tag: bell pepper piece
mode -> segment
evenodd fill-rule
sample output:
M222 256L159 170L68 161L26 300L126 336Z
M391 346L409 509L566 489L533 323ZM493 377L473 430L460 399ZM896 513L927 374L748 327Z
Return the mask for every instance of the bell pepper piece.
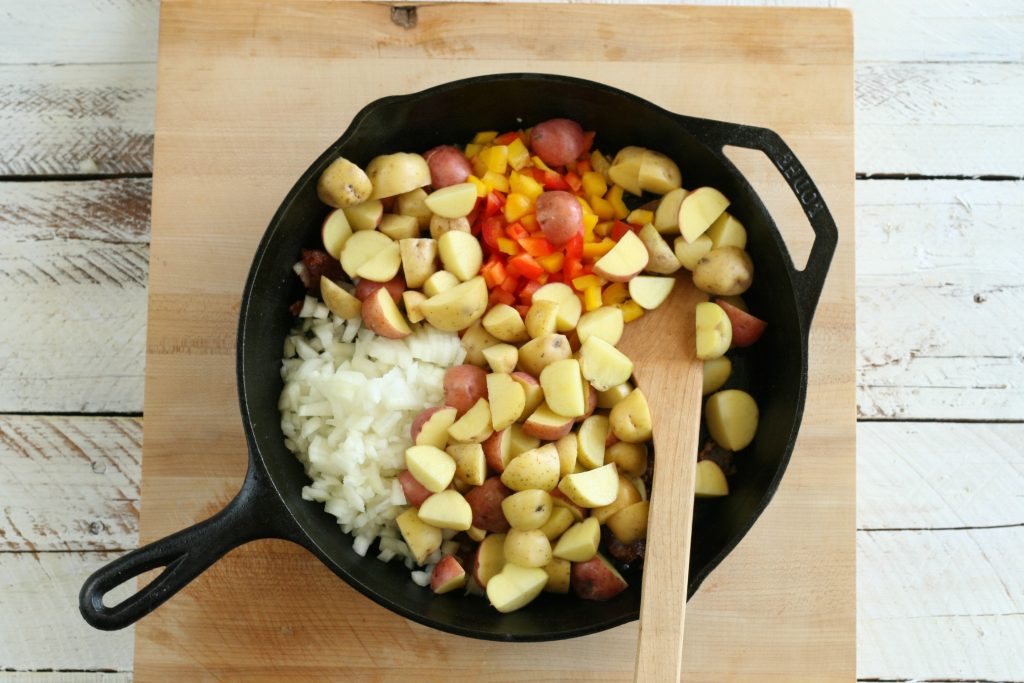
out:
M498 286L502 289L507 292L514 293L520 284L520 277L506 277L504 281Z
M504 209L504 213L506 220L510 223L517 221L523 216L533 211L534 203L530 198L525 195L517 193L509 193L506 198L506 203Z
M582 154L589 154L596 136L596 131L586 131L584 133L583 140L584 144Z
M505 203L504 195L499 192L493 191L487 194L484 210L484 218L487 219L497 215L501 213Z
M481 233L481 237L485 244L495 251L499 250L498 239L505 236L505 221L501 215L497 215L486 219L482 222Z
M572 258L579 259L582 257L583 249L583 238L582 234L578 233L565 244L565 252L567 259Z
M582 181L579 175L573 172L568 172L564 177L565 183L569 185L573 192L579 192L582 187Z
M584 242L593 242L595 239L595 230L596 226L599 221L599 217L595 214L583 215L584 235Z
M565 258L565 254L561 252L556 252L539 258L538 257L537 261L547 273L555 273L561 271Z
M488 169L482 178L483 182L493 190L497 190L506 193L510 191L508 179L503 173L497 173Z
M522 217L519 222L528 232L537 232L540 228L536 215L531 213L532 214L527 214Z
M603 290L602 295L602 303L609 306L623 303L628 297L628 285L625 283L612 283Z
M513 140L519 139L519 135L517 131L509 131L496 137L491 141L495 145L509 145Z
M512 256L519 254L520 250L516 242L511 239L503 237L498 237L497 242L498 250L502 253Z
M506 231L509 237L517 241L529 237L530 235L520 223L513 223L507 227Z
M483 146L480 144L472 143L465 146L464 155L467 159L471 159L475 156L482 150Z
M635 232L634 226L628 224L618 220L616 220L612 228L610 236L616 243L626 232L631 231Z
M643 316L646 311L634 301L630 300L617 305L623 311L623 320L627 323Z
M499 303L502 303L508 305L512 305L516 300L515 295L499 288L496 288L491 291L489 298L489 306L493 306Z
M555 249L547 239L543 237L534 237L519 238L518 243L526 253L536 258L548 255L554 252Z
M582 173L582 185L585 195L589 197L596 195L600 197L604 196L608 190L607 183L603 176L599 173L592 171Z
M506 278L505 268L501 261L494 257L481 268L481 273L489 289L492 289L500 285Z
M584 158L576 163L576 171L581 177L588 173L593 172L591 164L589 157Z
M520 305L513 306L519 313L521 317L525 318L529 311L531 307L530 304Z
M593 311L602 306L602 290L600 285L596 285L587 288L584 292L584 309L587 311Z
M614 219L615 211L611 204L601 196L595 194L589 196L588 200L594 213L599 217L601 221L609 221Z
M473 183L476 187L477 197L483 197L488 196L489 191L487 185L482 180L471 174L467 178L467 182Z
M539 156L533 155L532 160L533 166L540 170L545 171L551 172L553 170L545 164L540 158Z
M497 131L481 131L476 133L472 141L473 144L482 145L492 142L498 135Z
M521 287L518 293L520 300L527 304L532 304L532 295L544 284L536 280L527 280Z
M575 289L579 291L584 291L589 288L595 286L600 288L603 283L602 279L595 275L585 275L573 279L572 284Z
M528 254L520 254L509 260L509 267L514 267L517 273L528 279L535 279L544 273L544 269L540 266L534 258Z
M635 209L629 213L625 222L635 225L641 226L653 222L654 216L653 212L645 209Z
M625 219L629 212L623 200L623 188L617 185L613 185L604 198L613 206L615 218L620 219Z
M596 260L607 253L615 246L615 242L607 237L598 242L585 243L583 249L583 258Z
M504 175L507 169L508 155L508 148L506 145L498 144L486 148L479 153L480 158L491 172Z
M529 164L530 160L530 156L529 151L521 139L517 135L516 139L508 143L508 163L513 169L517 171Z
M510 174L509 183L512 192L524 195L534 200L544 192L544 187L531 175L522 174L514 171Z

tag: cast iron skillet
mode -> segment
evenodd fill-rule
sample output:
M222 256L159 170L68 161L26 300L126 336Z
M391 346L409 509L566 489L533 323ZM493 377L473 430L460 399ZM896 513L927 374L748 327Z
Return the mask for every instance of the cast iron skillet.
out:
M555 117L569 117L598 132L596 147L611 152L631 143L661 151L679 162L686 187L715 186L733 200L730 209L746 226L756 271L754 285L744 296L753 311L770 323L764 336L755 346L734 353L734 377L728 386L746 386L761 406L760 429L753 444L737 456L738 472L731 480L729 497L699 501L695 511L689 586L690 595L743 537L769 502L784 472L795 441L806 393L808 328L837 242L837 228L813 182L784 142L770 130L677 115L623 91L580 79L534 74L500 74L457 81L409 95L384 98L365 106L341 137L298 180L274 216L259 245L244 289L237 340L238 389L250 456L248 472L238 496L216 516L112 561L88 578L80 592L80 610L91 626L109 630L124 628L151 612L235 546L260 538L283 538L304 546L354 588L386 608L422 624L464 636L505 641L541 641L586 635L637 619L640 600L640 569L627 572L630 588L605 604L545 594L521 611L501 616L481 598L454 593L437 596L413 583L403 565L359 557L322 504L301 500L300 489L308 482L299 461L284 447L277 402L283 384L279 372L283 339L294 322L287 308L302 295L292 267L303 247L319 247L320 225L328 209L316 198L315 185L322 170L340 154L363 166L378 153L425 150L442 143L464 143L478 129L510 130ZM816 237L806 268L796 271L774 222L749 183L723 154L725 144L761 150L774 162L801 202ZM113 588L145 572L160 567L165 569L155 580L116 606L104 606L102 597Z

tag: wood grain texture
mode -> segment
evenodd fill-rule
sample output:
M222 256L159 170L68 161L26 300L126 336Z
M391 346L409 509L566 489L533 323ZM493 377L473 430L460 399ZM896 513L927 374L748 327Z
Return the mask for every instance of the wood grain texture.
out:
M148 221L150 181L129 179L75 183L0 183L0 298L6 323L0 330L0 411L67 412L137 412L141 404L146 316L146 293L148 262Z
M131 549L137 546L137 535L142 426L141 421L128 418L86 418L31 416L0 416L0 551L36 552Z
M102 65L71 65L65 64L0 66L0 175L52 175L150 173L152 166L152 138L155 95L155 64L126 63Z
M1024 182L928 182L875 181L858 185L858 225L862 248L858 252L858 404L861 417L896 419L918 418L1024 420L1024 323L1018 313L1024 301L1018 245L1024 237L1024 227L1018 217L1024 212Z
M77 595L83 581L89 574L116 557L116 553L92 553L70 552L48 553L0 553L0 680L5 680L6 670L21 671L56 669L132 671L133 628L117 632L101 632L87 625L78 612ZM120 588L111 596L115 601L128 597L125 588Z
M605 36L604 42L585 44L566 61L552 62L548 40L530 41L507 27L530 24L526 10L511 6L421 7L416 30L397 29L385 7L308 2L287 13L265 4L205 5L169 1L163 6L152 267L142 539L151 539L213 512L235 491L245 465L238 418L219 409L233 398L233 349L222 339L233 330L239 288L261 229L304 164L335 138L356 106L384 92L407 92L444 80L493 71L528 68L601 78L668 106L701 114L721 113L722 100L688 97L707 78L733 83L728 93L755 93L729 102L729 117L772 125L788 139L824 189L848 238L837 256L812 338L813 380L808 402L817 408L805 422L795 463L768 511L690 604L684 658L691 680L848 681L853 677L854 583L853 417L852 78L848 15L811 11L806 24L755 11L574 7L571 13L545 8L545 30L557 33L593 21L586 33ZM564 678L561 643L523 647L456 639L408 624L354 596L323 567L286 543L260 543L234 552L137 628L136 680L207 677L364 676L375 666L381 679L459 669L469 678L490 675L536 680ZM636 624L576 642L573 662L603 680L630 678L636 645ZM642 57L623 37L657 27L675 41ZM801 46L810 35L819 36L821 66L807 67L812 51ZM260 169L244 177L251 202L235 202L239 169ZM664 66L682 58L696 60L701 69L671 69L671 78L661 76ZM358 622L358 637L324 647L330 634L351 629ZM801 590L802 598L779 613L779 594ZM768 97L767 75L782 83L788 97ZM487 60L455 59L476 54L487 39ZM801 122L812 114L828 125L805 128ZM323 90L324 79L347 83L343 90ZM353 38L342 45L334 37L343 25ZM247 144L253 130L260 130L260 145ZM387 648L386 662L366 655ZM190 94L187 103L174 94L186 87ZM202 295L203 308L188 305ZM359 54L358 69L346 60ZM440 57L444 68L423 57ZM256 123L238 126L256 113ZM736 640L751 644L738 652ZM208 267L214 255L222 267Z

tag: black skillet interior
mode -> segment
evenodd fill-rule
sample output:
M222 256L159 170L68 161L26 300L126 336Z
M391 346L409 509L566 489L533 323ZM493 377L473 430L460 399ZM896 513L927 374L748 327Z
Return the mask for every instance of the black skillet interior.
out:
M439 597L411 583L408 571L396 561L387 565L357 556L331 516L318 504L302 501L299 492L307 480L298 461L283 446L277 406L281 343L293 321L287 309L302 293L291 268L302 247L319 247L320 225L328 209L316 197L315 184L322 169L339 154L362 165L378 154L400 151L424 151L438 144L464 144L478 129L512 130L554 117L570 117L597 133L595 147L611 152L631 143L662 151L679 162L686 187L716 186L734 201L730 209L746 226L756 270L755 285L744 295L754 313L770 322L766 334L754 348L733 352L735 370L728 386L746 387L761 406L760 430L753 445L737 456L738 473L730 479L731 494L727 498L698 501L695 513L690 575L690 595L751 526L774 492L788 459L801 413L806 379L806 336L813 304L801 306L800 287L776 227L750 186L720 152L730 125L680 117L620 91L584 81L527 74L513 74L460 81L420 93L381 100L363 110L346 133L300 179L272 222L262 244L247 288L240 339L240 388L258 457L307 538L301 540L331 568L365 594L407 617L454 633L483 638L507 640L544 640L592 633L637 618L642 574L636 568L626 575L631 588L605 604L546 595L519 612L503 616L486 606L484 599L455 593Z

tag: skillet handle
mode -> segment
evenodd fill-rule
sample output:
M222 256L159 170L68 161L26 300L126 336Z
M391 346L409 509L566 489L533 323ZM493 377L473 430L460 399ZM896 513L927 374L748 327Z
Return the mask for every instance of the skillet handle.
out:
M281 538L293 540L297 537L291 519L263 471L250 465L244 484L234 499L216 515L181 531L137 549L113 561L96 571L85 582L79 594L79 608L84 619L96 629L117 630L128 626L152 612L233 548L250 541L263 538ZM108 607L103 604L104 596L118 586L148 571L164 567L163 571L148 584L115 606Z
M723 122L705 122L712 124L703 128L709 141L722 156L721 147L727 145L743 147L763 152L773 163L797 198L816 236L805 267L801 270L796 269L787 253L788 266L794 284L801 313L807 325L811 322L818 301L838 242L838 232L836 224L820 193L804 167L789 147L778 134L769 129Z

